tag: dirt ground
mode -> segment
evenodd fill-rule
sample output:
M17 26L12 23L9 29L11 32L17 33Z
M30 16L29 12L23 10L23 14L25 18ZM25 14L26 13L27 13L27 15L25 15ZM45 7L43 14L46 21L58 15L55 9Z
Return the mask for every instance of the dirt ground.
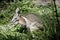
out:
M51 0L34 0L36 6L37 5L47 5L52 2L51 1ZM56 0L56 5L60 6L60 0Z

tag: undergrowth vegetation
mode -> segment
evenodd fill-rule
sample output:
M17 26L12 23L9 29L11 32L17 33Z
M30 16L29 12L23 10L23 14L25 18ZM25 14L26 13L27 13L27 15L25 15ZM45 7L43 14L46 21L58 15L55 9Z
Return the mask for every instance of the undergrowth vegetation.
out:
M57 23L56 18L56 14L52 11L54 11L52 7L51 6L53 5L47 6L38 6L40 7L36 6L35 7L34 1L30 0L21 0L23 1L18 1L7 3L2 3L0 4L5 6L3 7L1 8L0 6L0 40L55 40L59 37L57 35L56 26ZM38 30L34 32L35 36L35 38L32 38L31 34L29 30L22 32L23 27L22 29L21 25L17 24L16 26L11 29L8 29L7 25L8 25L12 18L15 13L15 10L17 7L21 9L20 10L21 15L25 15L31 13L38 15L38 17L40 17L44 25L44 30L43 31L39 30ZM58 8L57 6L58 10L59 17L60 15L59 13L60 13L59 9L60 10L59 6ZM6 4L7 5L5 5L5 4ZM60 39L58 39L58 40L59 40Z

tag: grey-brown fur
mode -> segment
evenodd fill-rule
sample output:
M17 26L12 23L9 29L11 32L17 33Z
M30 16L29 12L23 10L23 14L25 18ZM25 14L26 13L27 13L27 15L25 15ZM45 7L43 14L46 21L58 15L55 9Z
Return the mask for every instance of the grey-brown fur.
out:
M21 16L19 11L19 7L18 9L17 7L16 12L11 21L10 28L14 27L15 25L19 23L20 24L24 26L24 27L27 26L25 27L31 31L32 34L32 31L39 30L37 29L42 29L43 27L42 21L35 15L33 14L28 14L24 16Z

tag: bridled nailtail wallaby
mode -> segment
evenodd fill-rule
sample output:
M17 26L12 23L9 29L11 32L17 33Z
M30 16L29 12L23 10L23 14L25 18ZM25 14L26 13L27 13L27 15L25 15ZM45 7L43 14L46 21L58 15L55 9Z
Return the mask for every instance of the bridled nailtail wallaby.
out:
M28 14L24 16L21 16L19 8L17 8L15 12L15 14L12 19L11 21L11 25L13 25L13 26L19 23L20 24L24 26L22 27L27 27L25 28L30 29L31 32L39 29L42 29L43 27L41 20L35 15L33 14ZM12 28L12 26L9 27Z

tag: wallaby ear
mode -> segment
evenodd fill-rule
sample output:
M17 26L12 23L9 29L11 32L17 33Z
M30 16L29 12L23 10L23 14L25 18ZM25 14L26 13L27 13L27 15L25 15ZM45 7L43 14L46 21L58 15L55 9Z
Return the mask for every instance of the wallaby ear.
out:
M15 12L16 12L16 15L21 16L20 13L20 9L18 7Z
M16 14L20 14L20 11L18 7L16 10Z

